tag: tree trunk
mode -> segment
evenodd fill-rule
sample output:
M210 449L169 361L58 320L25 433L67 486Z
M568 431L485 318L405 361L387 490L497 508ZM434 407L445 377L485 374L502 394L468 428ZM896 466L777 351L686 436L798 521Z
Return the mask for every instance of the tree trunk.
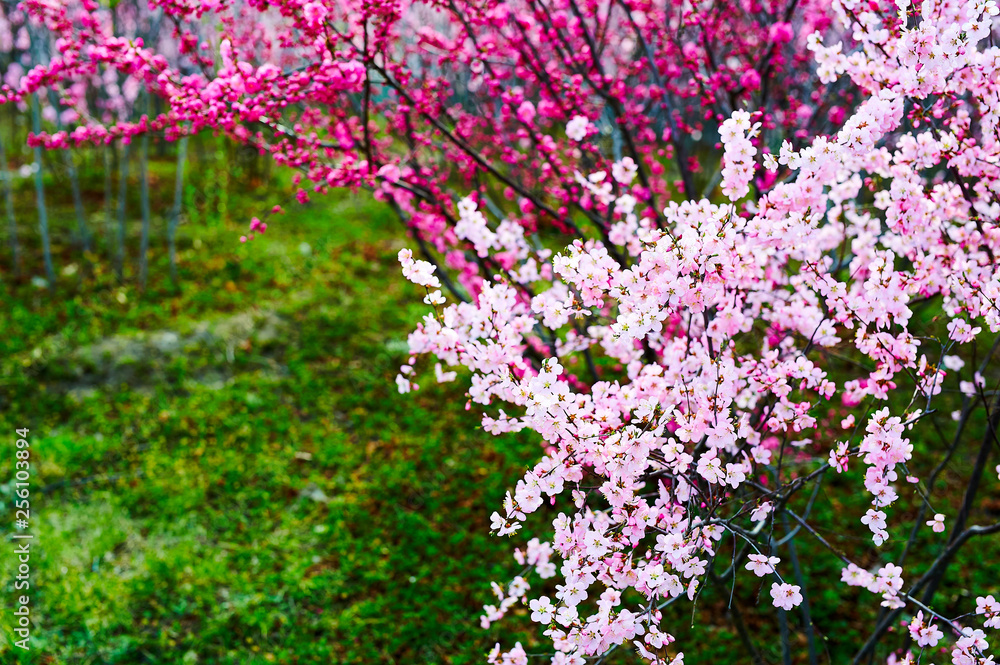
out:
M140 252L140 288L145 289L148 276L148 257L150 226L150 212L148 178L149 135L147 133L142 136L141 143L140 168L140 190L142 225Z
M2 137L0 137L0 165L4 182L4 190L8 228L8 234L12 255L12 272L15 277L20 277L20 258L16 222L14 210L12 184L11 183L12 175L9 169Z
M178 279L176 260L176 233L183 201L183 190L184 170L186 159L188 138L186 136L180 139L178 146L174 199L174 203L167 229L168 235L169 258L171 279L176 283Z
M103 153L104 169L104 219L103 223L107 245L109 249L112 245L113 231L113 177L114 161L113 156L114 148L112 144L105 145Z
M76 217L80 244L84 252L90 252L90 236L83 207L78 174L71 151L67 149L61 150L69 178ZM58 131L63 131L63 125L58 105L58 99L54 92L50 92L49 101L56 113L56 122Z
M49 283L47 287L51 290L55 288L55 274L52 260L49 236L47 213L45 203L42 167L42 149L39 145L34 148L35 167L35 181L37 205L39 220L39 231L41 236L46 274ZM32 95L32 115L33 133L41 133L41 113L37 93Z
M126 204L128 169L128 162L129 144L123 144L119 172L120 176L118 200L118 239L116 249L116 273L120 281L124 278L125 247L126 241Z

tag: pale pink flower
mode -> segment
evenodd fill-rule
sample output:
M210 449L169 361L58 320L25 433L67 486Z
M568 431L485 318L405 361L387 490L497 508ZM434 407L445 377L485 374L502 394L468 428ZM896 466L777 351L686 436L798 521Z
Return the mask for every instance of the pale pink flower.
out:
M930 526L935 533L939 533L945 531L945 526L944 522L945 516L942 514L936 514L934 518L926 522L926 526Z
M770 592L773 599L773 605L786 610L790 610L794 607L798 606L803 600L799 586L783 583L774 582L772 585Z
M774 566L781 561L779 557L770 557L760 554L750 554L748 557L749 561L746 565L746 569L755 573L758 577L762 577L766 575L774 572Z

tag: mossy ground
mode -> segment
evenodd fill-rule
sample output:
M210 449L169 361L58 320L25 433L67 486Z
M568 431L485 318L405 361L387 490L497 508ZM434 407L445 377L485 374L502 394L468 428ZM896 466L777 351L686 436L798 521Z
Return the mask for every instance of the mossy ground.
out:
M66 240L74 222L70 208L50 199L59 285L53 293L28 283L8 284L0 296L3 404L0 427L11 443L3 483L12 473L14 427L31 429L33 650L17 662L60 663L271 663L476 662L492 645L493 636L477 629L481 605L490 599L489 581L510 576L509 544L489 536L488 515L540 448L526 436L494 438L481 431L458 382L401 397L392 379L406 356L405 335L423 313L422 295L400 278L395 254L402 245L396 223L382 207L362 197L335 194L273 221L266 238L240 246L235 222L181 226L179 283L170 283L160 216L155 219L149 285L143 293L129 279L119 284L101 244L89 267ZM13 556L0 556L6 611L13 607ZM37 250L28 238L25 269L40 275ZM234 217L262 203L249 195L233 201ZM30 190L21 188L18 213L32 217ZM14 656L7 617L2 661ZM11 485L1 487L4 512L12 509ZM129 243L134 256L137 229L130 228ZM25 237L34 230L21 219Z

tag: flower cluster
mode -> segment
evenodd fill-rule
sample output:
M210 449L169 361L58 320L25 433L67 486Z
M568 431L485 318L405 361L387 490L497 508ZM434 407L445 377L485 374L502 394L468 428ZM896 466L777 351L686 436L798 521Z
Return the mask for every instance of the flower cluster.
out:
M749 193L749 185L753 178L755 169L754 158L758 150L750 141L760 134L761 122L751 124L751 115L745 111L738 111L721 124L720 131L721 140L725 148L721 193L734 202Z

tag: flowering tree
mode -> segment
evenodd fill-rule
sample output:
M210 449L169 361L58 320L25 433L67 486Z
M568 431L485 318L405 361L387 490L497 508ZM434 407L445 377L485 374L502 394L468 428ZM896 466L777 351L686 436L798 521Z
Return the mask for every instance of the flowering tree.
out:
M493 433L531 429L545 439L547 452L491 517L496 534L515 534L530 515L554 504L553 538L515 552L526 571L496 592L500 603L486 607L484 626L524 601L553 643L553 663L583 663L628 643L652 664L684 660L661 616L666 605L696 602L709 585L729 587L763 578L762 596L781 612L802 608L812 660L817 659L806 591L794 540L814 539L843 565L842 583L865 588L883 609L854 661L867 657L902 616L908 630L892 660L926 661L928 649L947 643L954 665L991 662L987 630L1000 628L1000 604L984 590L956 616L934 610L934 595L960 547L1000 531L1000 522L973 523L987 476L1000 418L993 358L1000 336L983 350L976 344L984 330L1000 333L1000 251L997 111L1000 51L990 45L994 2L924 3L914 12L904 0L891 10L845 2L832 4L838 21L858 42L850 54L812 34L808 39L825 83L846 75L863 91L863 101L836 131L769 154L759 115L737 110L718 127L724 149L721 190L728 202L687 200L651 214L634 190L637 165L628 157L577 181L596 211L613 221L608 239L577 240L557 254L530 241L516 223L490 224L473 195L459 203L456 233L505 268L484 281L475 301L447 305L433 266L400 252L404 276L427 289L430 313L409 339L413 357L397 379L401 392L412 390L417 356L434 356L438 381L456 378L455 366L471 371L470 401L506 407L483 416L483 427ZM841 516L843 530L860 520L882 553L863 567L809 521L818 492L840 473L839 492L865 491L871 504L864 514ZM979 438L960 503L946 506L933 490L954 455L967 455L969 436ZM557 576L556 593L529 598L528 570L544 579ZM750 197L751 185L762 169L781 178L765 195ZM498 644L489 662L527 663L521 645L502 652ZM729 594L738 627L753 660L761 657ZM931 421L942 439L918 445L908 437L913 429L925 433ZM957 406L947 437L935 421L937 409ZM968 427L980 408L987 416L978 433Z
M671 196L698 197L716 188L720 173L705 169L699 155L716 151L718 123L746 103L760 110L771 136L804 135L839 119L855 98L850 86L823 88L805 46L805 35L830 23L815 1L716 3L697 9L679 1L641 0L492 3L444 2L412 4L288 0L244 4L151 1L171 27L170 47L151 45L117 28L109 12L90 1L71 3L30 0L24 5L58 37L60 56L28 72L0 98L15 102L45 85L62 89L110 70L135 78L166 102L167 111L155 118L111 122L82 113L74 129L39 133L34 140L50 148L162 132L169 140L207 128L219 129L302 171L301 201L330 187L368 188L388 202L418 237L424 258L438 263L431 250L444 257L468 291L484 261L465 260L454 230L457 193L475 188L495 213L512 212L526 228L558 229L582 238L595 233L607 242L610 224L576 193L575 164L606 168L627 155L636 165L640 185L632 192L653 211ZM265 222L253 221L247 239L267 228ZM766 176L754 186L769 188L774 182ZM211 40L213 24L221 39Z
M43 4L29 5L2 0L0 4L0 64L3 68L4 101L20 112L31 111L33 132L40 135L43 125L54 128L58 135L65 135L64 127L89 123L111 124L130 121L143 102L148 106L150 95L139 96L143 89L139 80L128 72L110 68L73 66L66 40L74 26L64 6ZM159 38L161 18L158 12L151 13L142 3L116 2L114 8L89 18L104 21L124 38L155 41L169 53L171 44ZM118 223L117 234L111 231L111 145L106 150L105 230L114 247L116 273L122 277L125 260L126 214L125 199L129 160L126 136L120 160ZM70 142L52 148L60 148L72 195L77 222L76 241L86 257L92 248L92 235L89 229ZM142 216L141 252L139 264L140 282L145 285L150 229L147 170L149 134L143 133L139 163ZM48 278L51 286L55 279L49 248L47 218L42 181L40 143L32 141L36 149L35 162L37 209ZM9 226L15 274L18 270L17 229L11 220ZM172 232L170 242L173 257Z
M908 629L891 658L910 663L947 644L953 664L989 663L987 631L1000 627L1000 604L983 588L955 614L946 615L933 600L960 549L1000 530L981 508L1000 416L994 355L1000 330L997 217L1000 213L1000 52L993 45L994 0L926 0L918 6L839 0L828 3L518 2L397 4L284 0L243 5L153 1L173 25L174 52L118 36L96 3L70 5L28 0L25 6L60 37L60 55L2 90L8 102L109 68L133 76L167 103L163 115L133 123L82 118L72 131L37 134L32 140L49 148L161 131L170 139L214 127L303 172L300 200L334 186L372 189L407 221L423 259L404 249L399 257L406 279L426 288L432 311L410 337L411 358L396 380L401 393L417 389L417 359L430 356L438 382L469 375L469 400L486 408L482 426L491 433L532 429L545 442L545 453L491 517L496 534L516 536L529 515L551 511L552 536L514 552L524 571L502 586L481 620L486 627L523 602L550 640L552 663L585 663L626 645L651 663L677 663L698 646L676 644L663 612L721 588L749 655L760 663L760 648L743 620L735 589L753 585L784 627L791 612L800 613L813 662L818 651L806 576L818 562L798 560L797 543L816 542L842 568L844 585L861 587L880 612L854 660L867 659L901 619ZM872 544L862 560L816 526L813 508L822 490L870 501L865 512L838 515L840 529L864 528ZM977 439L954 506L939 494L941 474L965 455ZM528 662L522 646L498 646L488 660L511 665ZM223 36L216 46L202 34L213 21ZM555 588L531 593L531 572ZM248 240L268 226L254 218Z

